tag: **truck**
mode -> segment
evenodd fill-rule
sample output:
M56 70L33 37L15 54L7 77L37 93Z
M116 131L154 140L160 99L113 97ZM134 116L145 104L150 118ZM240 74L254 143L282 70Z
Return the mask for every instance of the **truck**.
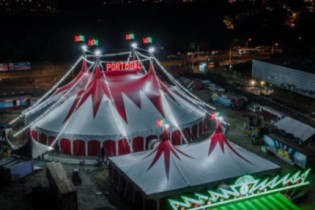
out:
M243 109L245 108L247 102L247 98L239 95L233 94L235 93L230 93L214 92L212 95L212 99L214 103L225 106L230 108Z

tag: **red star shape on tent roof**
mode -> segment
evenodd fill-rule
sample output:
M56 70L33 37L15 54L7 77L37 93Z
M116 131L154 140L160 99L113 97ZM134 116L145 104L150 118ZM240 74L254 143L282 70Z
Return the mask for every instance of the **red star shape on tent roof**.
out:
M210 145L208 154L210 157L210 155L213 151L217 144L219 144L222 151L224 154L224 147L225 145L229 148L239 157L247 162L252 164L249 160L245 159L242 155L238 153L235 149L230 143L225 136L222 131L222 124L218 119L216 123L216 128L214 132L210 137Z
M64 121L68 120L70 116L74 113L75 109L78 109L86 100L90 96L92 96L94 118L97 113L104 94L105 94L108 99L113 102L119 114L126 123L128 123L127 116L123 99L123 94L124 94L133 101L134 104L141 109L141 93L145 94L162 116L164 117L164 111L162 103L162 98L161 93L162 91L171 97L175 101L170 91L168 90L169 86L158 79L155 74L152 66L147 74L139 74L141 75L130 74L123 72L120 74L112 75L101 71L99 65L95 71L93 77L88 85L88 89L84 91L82 86L80 91L78 91L75 99ZM64 87L66 88L72 87L75 82L73 81Z
M179 160L181 160L180 155L180 154L190 158L192 158L192 157L186 154L175 147L172 144L169 140L168 138L168 134L165 133L165 129L163 133L163 138L157 148L155 149L144 158L146 158L150 156L154 153L156 153L150 165L147 170L150 170L151 167L153 167L162 155L163 153L164 155L164 162L167 179L169 177L170 161L171 156L172 154Z

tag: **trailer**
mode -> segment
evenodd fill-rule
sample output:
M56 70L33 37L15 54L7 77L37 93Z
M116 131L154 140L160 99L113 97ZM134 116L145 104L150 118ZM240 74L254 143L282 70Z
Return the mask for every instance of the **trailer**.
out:
M0 111L15 110L16 110L30 106L31 101L31 97L29 96L12 96L10 97L0 98Z
M48 180L50 184L50 186L54 193L56 198L60 205L60 208L64 210L76 210L78 209L77 198L77 191L74 185L68 178L65 170L62 164L58 162L50 162L52 163L47 163L46 175Z
M247 102L247 98L243 96L238 95L233 93L226 93L218 92L214 92L212 95L212 99L214 103L225 106L231 108L241 109L245 109Z
M31 160L16 156L11 156L9 157L1 160L0 163L0 176L1 176L3 180L1 181L13 182L29 175L33 172L34 166L33 161Z
M271 133L263 136L263 141L264 145L267 150L268 151L274 154L279 158L289 163L289 164L296 165L304 169L308 168L309 167L314 168L315 164L315 153L309 149L304 146L300 145L293 140L275 133Z

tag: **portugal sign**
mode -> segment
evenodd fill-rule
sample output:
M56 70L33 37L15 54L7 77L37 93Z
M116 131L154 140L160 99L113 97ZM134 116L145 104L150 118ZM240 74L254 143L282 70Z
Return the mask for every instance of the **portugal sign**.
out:
M132 61L128 62L118 62L106 63L106 71L133 71L138 70L138 71L142 69L141 65L139 61Z

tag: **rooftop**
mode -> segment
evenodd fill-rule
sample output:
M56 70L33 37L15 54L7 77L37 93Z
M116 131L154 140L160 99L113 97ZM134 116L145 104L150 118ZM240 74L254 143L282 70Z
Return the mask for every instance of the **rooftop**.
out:
M279 57L273 58L266 60L260 60L262 61L290 68L306 72L310 73L315 74L315 55L310 55L308 56L303 56L285 57Z

